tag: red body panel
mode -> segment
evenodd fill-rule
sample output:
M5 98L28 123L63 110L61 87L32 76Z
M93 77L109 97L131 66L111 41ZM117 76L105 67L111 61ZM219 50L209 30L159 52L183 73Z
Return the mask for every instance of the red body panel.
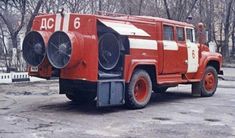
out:
M219 68L220 70L222 66L221 62L222 64L222 58L221 54L215 53L211 53L207 51L203 51L201 54L201 58L200 59L198 72L196 73L195 74L194 78L197 79L202 79L203 74L206 67L210 61L214 61L218 63L219 64Z

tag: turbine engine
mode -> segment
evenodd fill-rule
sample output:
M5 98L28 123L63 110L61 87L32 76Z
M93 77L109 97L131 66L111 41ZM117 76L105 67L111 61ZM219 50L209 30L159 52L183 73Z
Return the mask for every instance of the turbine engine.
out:
M43 62L46 56L46 44L48 41L49 37L51 33L47 32L42 32L32 31L28 33L23 41L23 57L28 64L35 67L41 65Z
M83 40L81 35L77 33L74 33L70 32L66 33L61 31L56 31L58 32L53 33L49 40L47 50L47 55L49 60L52 65L53 66L58 69L62 69L66 67L67 68L77 65L81 59L83 54Z

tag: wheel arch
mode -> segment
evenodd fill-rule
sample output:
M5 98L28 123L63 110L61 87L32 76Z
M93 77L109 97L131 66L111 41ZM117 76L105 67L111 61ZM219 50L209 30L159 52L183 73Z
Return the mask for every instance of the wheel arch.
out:
M220 65L219 61L215 60L210 60L209 62L208 60L206 67L209 66L211 66L215 68L218 74L220 71Z
M133 72L137 69L142 69L146 71L149 75L151 79L152 83L152 84L156 84L157 76L157 70L156 61L154 62L142 63L138 63L132 64L132 65L127 74L128 74L127 79L126 77L126 82L129 83L133 74Z
M154 68L156 67L149 65L140 65L135 67L129 84L127 84L125 95L126 102L126 106L133 109L138 109L143 108L148 104L151 97L152 89L152 82L151 75L148 73L154 73Z
M195 76L196 79L200 79L201 80L203 76L204 72L206 68L206 67L211 66L215 68L218 74L220 73L221 66L222 62L222 59L218 56L206 56L200 60L199 67L197 72Z

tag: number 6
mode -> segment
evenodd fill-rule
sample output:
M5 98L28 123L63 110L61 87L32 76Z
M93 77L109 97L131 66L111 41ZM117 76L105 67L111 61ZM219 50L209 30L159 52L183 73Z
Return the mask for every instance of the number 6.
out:
M77 16L74 20L74 27L75 29L79 29L80 27L80 18L78 17Z

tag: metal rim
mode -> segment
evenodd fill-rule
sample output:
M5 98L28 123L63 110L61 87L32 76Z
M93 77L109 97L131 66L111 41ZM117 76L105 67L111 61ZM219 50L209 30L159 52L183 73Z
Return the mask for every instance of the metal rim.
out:
M208 92L213 91L214 87L215 89L216 82L215 84L216 80L215 82L215 76L213 72L211 71L207 73L206 74L204 80L204 84L205 88Z
M134 95L135 99L139 102L143 102L147 99L148 95L149 88L148 87L148 82L144 77L140 77L136 82L134 86Z

